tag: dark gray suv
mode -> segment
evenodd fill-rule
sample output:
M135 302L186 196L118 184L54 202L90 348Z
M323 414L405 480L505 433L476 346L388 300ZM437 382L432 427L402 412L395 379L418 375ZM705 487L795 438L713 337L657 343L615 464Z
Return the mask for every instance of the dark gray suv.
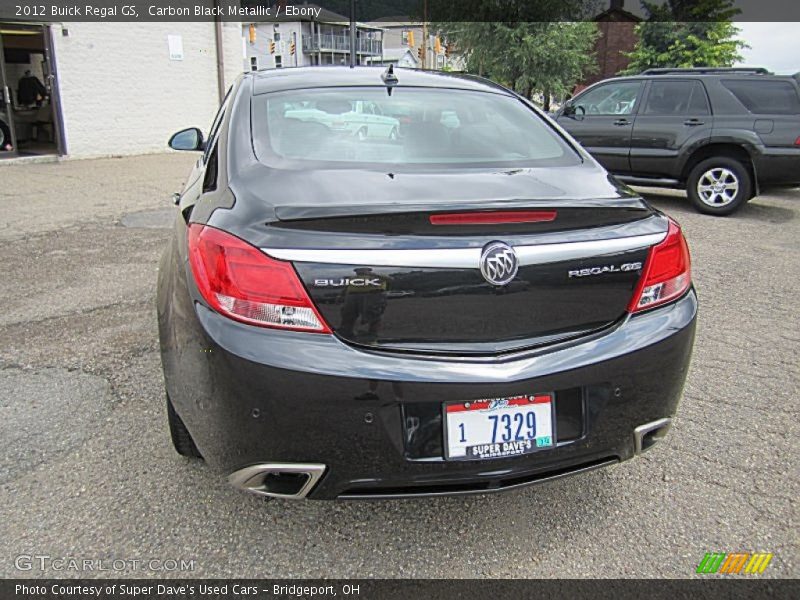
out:
M566 103L555 117L598 161L621 180L631 184L685 189L696 208L703 213L721 215L733 213L747 201L770 187L800 185L800 95L798 91L798 76L776 76L761 68L733 69L650 69L637 76L609 79L591 86Z

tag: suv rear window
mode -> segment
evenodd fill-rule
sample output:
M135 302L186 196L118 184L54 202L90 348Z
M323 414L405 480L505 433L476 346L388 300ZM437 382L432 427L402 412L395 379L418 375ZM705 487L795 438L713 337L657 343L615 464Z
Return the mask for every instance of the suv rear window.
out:
M502 94L449 89L395 87L389 95L385 87L338 87L269 93L255 96L252 110L254 145L259 160L272 166L295 167L356 168L368 165L383 166L490 166L519 167L570 165L580 164L579 155L540 116L518 99Z
M788 81L770 81L757 78L750 80L723 80L722 84L731 92L748 111L755 114L800 114L800 98L795 87Z

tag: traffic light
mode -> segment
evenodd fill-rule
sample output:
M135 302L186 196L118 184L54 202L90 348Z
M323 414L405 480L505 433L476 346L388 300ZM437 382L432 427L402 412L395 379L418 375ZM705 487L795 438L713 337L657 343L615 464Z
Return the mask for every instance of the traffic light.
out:
M256 28L254 24L250 24L249 29L249 41L251 45L255 44L257 36L257 32Z
M269 50L270 54L274 54L275 52L275 46L276 46L274 41L270 41L269 46Z
M292 41L289 48L290 50L290 55L294 55L295 53L296 45L294 41Z
M414 34L413 30L409 30L407 33L407 38L408 46L411 47L415 46L414 35Z
M437 55L442 53L442 46L440 38L436 35L434 42L434 50Z
M449 59L451 48L451 47L449 44L444 46L444 51L445 57L448 57Z
M422 62L423 58L423 48L420 46L418 49L418 57Z

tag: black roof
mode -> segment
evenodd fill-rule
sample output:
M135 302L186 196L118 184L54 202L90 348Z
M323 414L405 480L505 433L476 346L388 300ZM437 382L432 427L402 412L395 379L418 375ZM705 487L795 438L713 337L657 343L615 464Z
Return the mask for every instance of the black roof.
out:
M357 66L352 68L345 66L318 66L316 67L292 67L251 72L246 75L253 78L253 93L257 95L268 92L321 87L350 86L385 86L381 77L385 71L385 67ZM459 89L509 94L508 90L490 81L476 77L450 73L394 67L394 73L398 80L394 87L425 87Z

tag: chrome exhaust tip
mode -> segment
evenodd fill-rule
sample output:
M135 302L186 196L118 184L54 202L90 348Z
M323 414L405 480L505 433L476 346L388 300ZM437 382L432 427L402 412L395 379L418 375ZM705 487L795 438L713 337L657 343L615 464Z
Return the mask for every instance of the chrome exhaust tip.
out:
M634 430L635 454L639 455L650 448L665 437L672 424L672 418L664 418L638 426Z
M229 483L239 489L255 495L288 499L301 499L307 496L325 472L326 468L324 464L280 463L264 463L246 467L235 472L228 477Z

